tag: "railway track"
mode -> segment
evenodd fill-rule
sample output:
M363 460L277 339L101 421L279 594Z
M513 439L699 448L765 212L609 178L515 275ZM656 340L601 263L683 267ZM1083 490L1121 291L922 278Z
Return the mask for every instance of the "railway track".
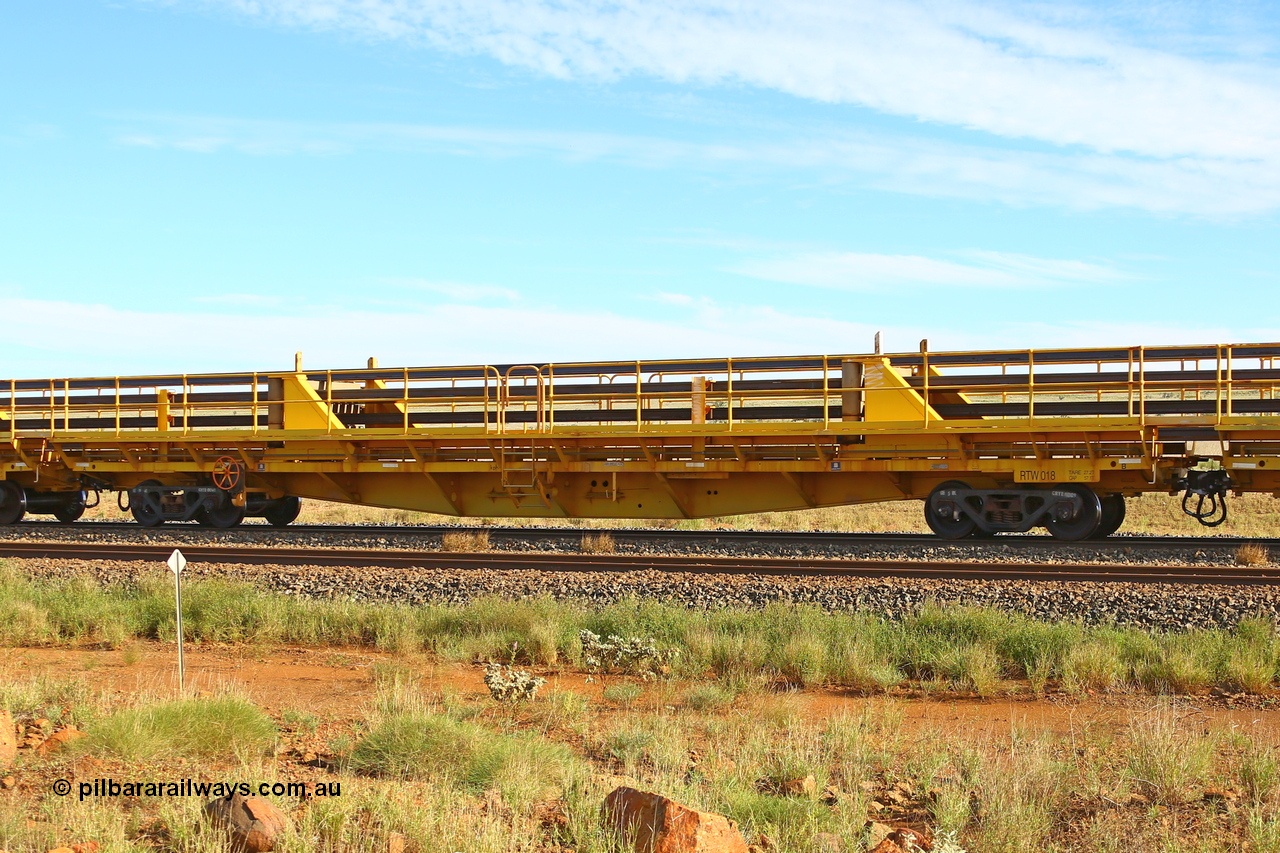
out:
M412 552L399 550L183 545L182 549L188 560L195 563L340 567L354 569L369 567L492 571L513 570L577 573L619 573L652 572L667 574L886 577L917 579L1071 581L1240 585L1272 584L1280 580L1280 566L1255 567L1187 565L1150 566L1086 563L1033 563L944 560L890 560L609 554ZM108 561L164 561L174 548L171 544L96 544L49 542L0 542L0 557Z
M460 526L296 525L280 528L264 524L249 524L229 529L214 529L192 524L177 524L145 529L134 523L86 522L66 525L51 521L28 521L0 529L4 537L17 540L27 535L67 537L105 533L115 536L153 539L168 534L222 541L243 537L264 538L284 542L309 536L352 539L411 538L434 539L451 532L486 531L492 544L513 542L534 543L578 544L585 535L609 534L618 545L737 546L834 548L875 545L899 547L961 546L978 549L987 546L1022 549L1048 549L1078 547L1121 551L1178 548L1236 549L1246 544L1280 548L1280 538L1250 538L1215 536L1119 536L1066 544L1047 535L1003 535L990 539L942 540L930 534L890 533L846 533L795 531L713 530L679 530L644 528L465 527Z

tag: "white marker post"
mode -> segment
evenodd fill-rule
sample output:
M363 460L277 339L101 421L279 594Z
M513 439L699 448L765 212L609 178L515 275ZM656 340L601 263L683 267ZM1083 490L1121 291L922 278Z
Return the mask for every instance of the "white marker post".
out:
M168 567L174 575L175 583L176 627L178 650L178 664L179 690L180 694L185 694L185 672L183 650L183 632L181 586L181 574L187 564L187 560L180 550L175 549L167 560Z

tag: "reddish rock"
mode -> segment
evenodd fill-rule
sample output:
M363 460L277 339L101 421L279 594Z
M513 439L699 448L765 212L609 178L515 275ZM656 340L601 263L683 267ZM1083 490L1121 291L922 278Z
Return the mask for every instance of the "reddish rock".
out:
M0 709L0 770L11 766L16 757L18 746L14 721L8 711Z
M911 853L918 851L923 851L927 852L932 850L932 835L926 831L918 830L904 826L898 826L887 838Z
M885 838L878 844L869 850L869 853L908 853L905 850L889 838Z
M892 853L894 847L913 853L917 851L931 851L933 839L927 831L917 830L907 826L898 824L893 825L875 821L868 821L864 828L868 834L867 844L873 851L878 849L886 840L892 844L893 848L887 848L881 853Z
M759 792L778 796L807 797L815 797L817 790L817 782L812 774L802 778L786 779L779 779L775 777L763 777L755 781L755 787Z
M533 814L542 829L552 831L562 831L567 830L570 824L570 819L563 801L557 800L536 803L533 808Z
M788 796L795 796L812 797L816 795L817 789L816 779L813 775L809 775L803 778L792 779L784 781L781 787L783 793Z
M85 733L79 730L73 725L68 726L55 732L42 742L36 749L37 754L44 756L62 749L68 744L85 737Z
M238 793L232 796L211 801L204 806L204 815L214 826L223 830L230 836L233 849L247 853L265 853L274 849L277 837L285 831L288 825L288 818L268 800L260 797L245 797Z
M722 815L700 812L653 793L639 791L628 787L619 787L606 797L602 812L606 825L621 836L638 853L747 853L748 848L735 823Z

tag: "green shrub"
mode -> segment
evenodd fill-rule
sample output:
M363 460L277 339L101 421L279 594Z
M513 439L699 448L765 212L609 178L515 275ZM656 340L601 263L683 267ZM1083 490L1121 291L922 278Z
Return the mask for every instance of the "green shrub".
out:
M95 722L88 729L90 749L129 759L153 761L175 756L207 758L223 758L236 755L257 756L269 754L276 742L277 732L274 724L261 710L244 698L231 696L206 699L185 699L121 709L108 714Z
M459 721L438 713L405 712L385 715L357 742L348 759L349 767L357 773L400 779L436 779L476 792L495 787L507 795L517 792L535 793L539 790L562 787L577 769L577 761L567 748L536 737L498 733L470 722Z
M1087 690L1106 691L1113 689L1122 683L1125 670L1116 645L1101 639L1087 641L1070 649L1066 654L1062 664L1062 680L1064 688L1072 692L1082 692Z
M726 706L732 703L734 699L734 693L723 686L715 683L702 683L691 688L684 694L683 701L684 705L694 710L705 711Z
M629 710L643 694L643 688L639 685L628 681L611 685L604 690L602 695L605 700L619 705Z

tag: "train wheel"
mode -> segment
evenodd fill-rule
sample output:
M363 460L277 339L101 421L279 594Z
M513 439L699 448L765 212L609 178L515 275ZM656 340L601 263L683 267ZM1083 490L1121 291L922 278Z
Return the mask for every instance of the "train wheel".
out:
M159 490L163 485L155 480L148 480L140 484L130 492L130 511L137 523L144 527L156 527L162 524L165 519L157 499L155 507L139 493L154 489Z
M1095 539L1100 539L1108 537L1116 532L1122 524L1126 515L1126 505L1124 497L1118 494L1111 494L1101 498L1101 518L1098 528L1090 538Z
M87 502L87 494L82 491L69 496L63 505L54 509L52 513L59 522L66 524L73 523L81 518L86 510Z
M197 518L199 522L215 528L226 529L239 525L243 520L245 516L244 508L235 505L228 499L220 505L209 506L200 512Z
M976 522L961 509L962 495L970 488L966 483L959 481L946 481L934 488L925 502L925 520L932 531L941 538L952 540L962 539L972 535L978 529Z
M1046 525L1049 531L1055 538L1067 541L1077 541L1090 538L1099 528L1102 517L1101 501L1093 490L1081 485L1070 484L1056 487L1054 491L1067 491L1075 493L1081 499L1081 507L1073 517L1062 519L1051 508Z
M263 516L270 525L277 527L284 527L296 520L300 512L301 504L300 499L294 496L288 496L274 501L263 512Z
M24 489L19 485L11 481L0 481L0 525L16 524L24 517L26 510L26 498Z

